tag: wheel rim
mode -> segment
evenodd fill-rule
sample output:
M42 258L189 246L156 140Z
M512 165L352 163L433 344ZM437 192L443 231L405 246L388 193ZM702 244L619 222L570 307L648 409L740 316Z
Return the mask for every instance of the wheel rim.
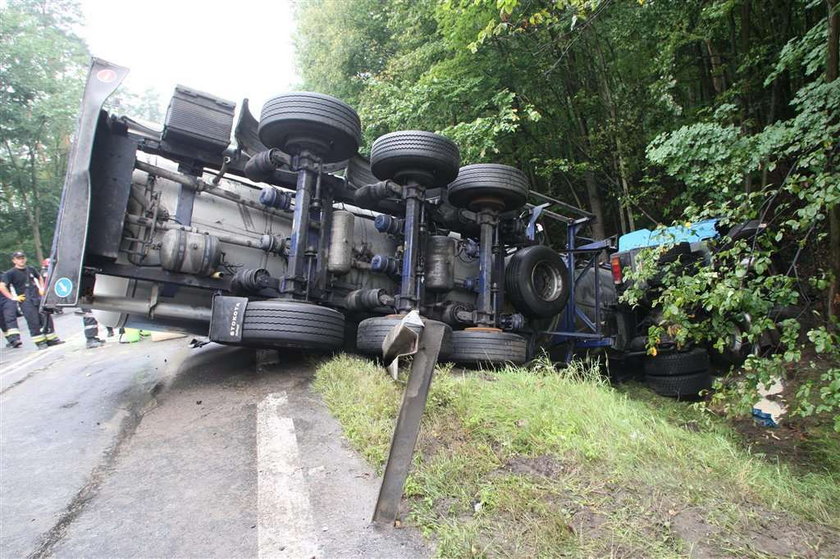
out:
M543 301L550 302L555 301L562 293L562 278L559 270L548 262L542 261L535 265L531 274L531 282L534 287L535 292Z

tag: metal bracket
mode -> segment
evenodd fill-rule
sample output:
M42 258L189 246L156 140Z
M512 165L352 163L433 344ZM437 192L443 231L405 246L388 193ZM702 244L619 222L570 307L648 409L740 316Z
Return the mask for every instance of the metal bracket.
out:
M530 211L530 216L526 230L526 235L528 239L532 241L535 240L536 232L536 224L542 213L552 204L548 203L545 203L534 207Z

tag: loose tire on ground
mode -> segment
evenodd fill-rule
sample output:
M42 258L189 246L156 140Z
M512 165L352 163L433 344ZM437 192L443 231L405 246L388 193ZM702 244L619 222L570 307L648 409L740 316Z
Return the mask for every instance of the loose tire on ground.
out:
M458 146L447 138L430 132L410 130L389 133L379 137L374 141L371 151L371 171L379 180L387 180L391 179L401 181L414 180L428 187L445 186L458 176L460 161L460 154Z
M523 364L527 358L527 340L521 336L512 333L476 330L462 330L453 332L452 337L453 350L449 357L450 361L457 363L471 365L480 365Z
M697 397L702 391L711 389L713 382L713 378L710 372L706 371L679 376L656 376L646 375L645 379L650 388L659 395L677 398L690 398Z
M686 352L681 352L677 351L665 354L661 354L654 357L647 357L644 364L645 374L649 376L665 377L670 376L680 376L703 372L708 372L710 365L709 355L707 350L702 348L694 348Z
M270 148L277 148L287 153L294 154L303 149L310 150L321 158L324 163L331 163L348 159L357 153L361 138L361 126L359 117L354 109L339 99L323 94L307 92L296 92L279 95L267 101L262 110L258 133L261 142Z
M473 164L461 168L456 179L448 187L448 200L453 206L474 210L490 204L498 206L501 211L517 210L526 204L529 187L527 177L519 170L509 166L497 164Z
M262 347L288 347L329 351L343 347L345 322L343 314L336 310L311 304L285 300L269 299L271 300L249 302L244 313L242 332L242 345Z
M505 292L514 307L525 315L531 317L549 317L560 313L565 306L569 297L568 270L561 256L555 251L544 245L535 245L518 250L511 258L505 270Z
M385 338L400 321L402 317L383 316L370 318L360 322L357 330L356 347L358 352L367 355L382 357L382 344ZM451 328L446 326L438 360L446 360L452 351L452 333ZM417 326L409 325L408 328L420 334L422 329Z

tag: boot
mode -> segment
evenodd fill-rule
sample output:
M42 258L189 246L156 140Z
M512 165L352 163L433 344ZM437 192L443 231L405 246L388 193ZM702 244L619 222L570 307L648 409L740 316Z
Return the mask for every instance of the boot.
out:
M51 339L46 342L48 346L54 346L59 345L65 343L65 341L55 338L56 339Z
M87 340L86 344L86 348L89 349L97 348L103 346L106 342L98 338L91 338Z
M45 341L41 342L37 342L36 344L36 348L39 350L43 350L48 348L49 346L49 344Z

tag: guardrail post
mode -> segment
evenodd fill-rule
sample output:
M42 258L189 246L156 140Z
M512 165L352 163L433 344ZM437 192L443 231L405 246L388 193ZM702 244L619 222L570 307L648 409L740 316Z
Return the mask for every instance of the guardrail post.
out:
M393 524L397 517L404 486L410 468L431 383L446 327L444 323L424 319L425 326L420 336L418 351L414 355L411 370L391 443L389 454L373 518L374 523Z

